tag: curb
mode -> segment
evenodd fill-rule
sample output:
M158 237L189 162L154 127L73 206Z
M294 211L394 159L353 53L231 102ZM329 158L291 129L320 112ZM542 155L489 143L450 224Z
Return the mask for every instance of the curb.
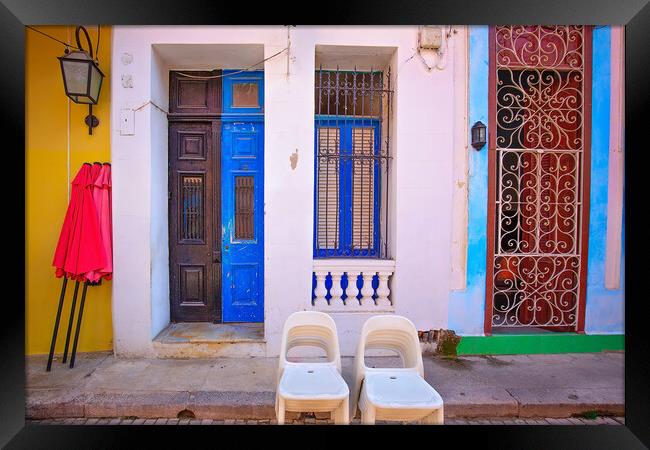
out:
M156 392L76 394L60 390L31 390L27 392L26 411L26 418L31 420L69 418L133 417L142 418L177 418L182 415L199 419L225 420L232 419L247 419L254 420L275 419L275 393L268 391L257 392L237 391ZM600 415L624 416L624 407L622 403L605 403L584 401L572 403L522 403L514 399L508 402L478 403L451 401L445 404L445 418L482 418L499 416L516 418L547 417L563 418L582 415L588 412L596 412Z

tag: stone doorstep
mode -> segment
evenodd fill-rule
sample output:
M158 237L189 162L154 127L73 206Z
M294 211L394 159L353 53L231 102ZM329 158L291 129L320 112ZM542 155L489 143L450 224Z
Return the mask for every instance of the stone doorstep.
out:
M55 390L32 390L29 394L26 406L26 418L31 419L42 419L84 417L89 418L112 417L163 418L177 418L179 411L190 410L197 419L225 420L230 419L275 419L275 392L246 392L242 391L228 392L203 391L195 392L158 392L73 394ZM624 415L624 403L607 404L594 402L568 403L520 403L513 398L509 401L497 400L490 402L473 403L471 397L461 401L452 398L445 405L445 418L525 417L555 417L559 418L575 416L592 410L604 415Z

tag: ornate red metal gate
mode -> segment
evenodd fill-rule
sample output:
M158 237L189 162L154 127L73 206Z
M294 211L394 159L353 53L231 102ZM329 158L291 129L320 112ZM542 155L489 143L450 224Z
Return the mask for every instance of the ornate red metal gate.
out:
M591 28L583 26L497 26L490 29L489 109L491 128L489 140L488 248L485 334L502 327L535 327L560 331L582 331L584 327L584 303L586 279L591 93Z

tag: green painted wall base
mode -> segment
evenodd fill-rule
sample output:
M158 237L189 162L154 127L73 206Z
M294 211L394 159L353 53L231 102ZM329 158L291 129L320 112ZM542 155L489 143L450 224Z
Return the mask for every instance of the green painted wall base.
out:
M624 335L593 335L570 333L556 334L514 335L468 336L462 337L457 349L458 355L507 354L581 353L624 350Z

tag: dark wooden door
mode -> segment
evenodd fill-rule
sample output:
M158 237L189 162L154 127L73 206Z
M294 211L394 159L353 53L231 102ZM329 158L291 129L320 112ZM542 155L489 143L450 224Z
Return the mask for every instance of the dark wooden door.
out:
M220 162L221 122L218 114L220 109L220 83L218 78L202 80L184 77L172 71L170 75L169 151L169 232L170 254L170 297L172 322L221 322L221 259ZM212 72L192 72L192 75L214 75Z

